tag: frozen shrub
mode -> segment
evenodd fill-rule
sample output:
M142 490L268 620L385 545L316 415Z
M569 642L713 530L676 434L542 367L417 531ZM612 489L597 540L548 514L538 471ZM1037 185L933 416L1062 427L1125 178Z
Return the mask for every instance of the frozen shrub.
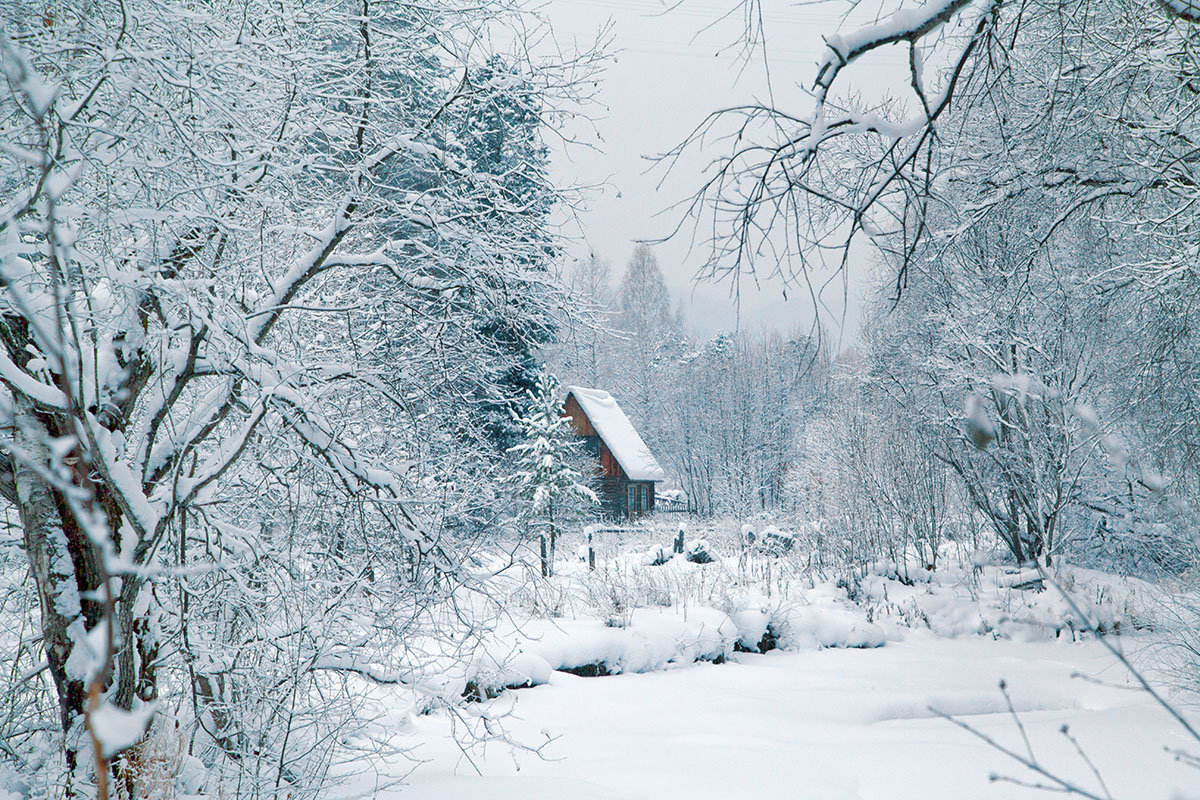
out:
M706 564L713 563L715 559L711 552L710 547L707 541L703 539L697 539L690 544L687 548L686 557L687 561L698 564Z
M762 533L759 548L764 554L777 557L785 555L791 552L795 545L795 538L793 534L779 531L773 528L769 528Z

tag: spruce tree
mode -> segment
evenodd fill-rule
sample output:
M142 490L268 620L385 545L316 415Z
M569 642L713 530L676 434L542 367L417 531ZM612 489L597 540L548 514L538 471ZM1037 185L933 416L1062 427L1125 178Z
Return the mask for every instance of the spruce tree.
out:
M518 518L529 531L537 530L540 539L543 577L552 575L558 534L564 522L587 506L598 502L595 492L586 485L584 475L572 465L580 446L572 440L569 421L563 414L558 382L552 375L543 373L538 379L535 389L529 392L525 415L514 414L515 423L522 435L522 440L507 451L514 456L514 472L508 477L518 504Z

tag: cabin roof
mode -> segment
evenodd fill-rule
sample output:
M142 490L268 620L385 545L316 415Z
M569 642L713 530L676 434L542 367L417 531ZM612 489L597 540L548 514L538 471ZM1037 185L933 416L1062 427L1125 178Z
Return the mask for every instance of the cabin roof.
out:
M641 481L662 481L666 479L666 474L632 424L610 393L601 390L575 386L571 386L566 388L568 396L574 396L602 440L630 480Z

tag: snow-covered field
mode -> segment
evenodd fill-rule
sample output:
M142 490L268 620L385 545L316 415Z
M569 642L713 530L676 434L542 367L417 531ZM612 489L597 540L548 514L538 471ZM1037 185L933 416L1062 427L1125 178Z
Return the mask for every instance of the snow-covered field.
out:
M1110 800L1200 800L1200 771L1177 759L1172 751L1195 752L1195 745L1103 643L1123 648L1166 691L1180 683L1159 670L1169 665L1160 646L1173 642L1163 586L1060 563L1044 575L947 544L936 569L884 561L820 571L810 567L800 545L781 553L740 545L745 533L713 531L672 555L673 529L636 530L597 554L595 572L577 554L562 557L552 578L538 577L534 560L487 572L486 593L455 595L456 604L434 607L441 637L412 637L405 648L368 662L332 647L326 665L348 670L319 689L343 691L347 723L335 734L345 751L317 796L334 800L693 800L753 797L834 800L1004 800L1042 796L1027 784L1061 778ZM199 758L180 754L175 798L192 800L223 796ZM30 796L27 775L0 772L0 800ZM1041 778L999 751L1006 746L1048 770ZM352 641L356 620L347 620L345 634Z
M861 568L848 579L815 580L794 559L737 549L733 539L703 546L716 555L703 563L646 544L670 538L650 530L649 539L612 549L594 573L570 558L533 596L522 581L495 585L507 593L506 614L473 646L473 657L414 671L442 702L414 701L411 693L372 688L383 726L376 733L409 750L407 758L394 757L367 783L353 778L344 795L427 800L452 798L789 798L885 800L1031 797L1037 777L977 735L938 715L949 714L1001 745L1029 755L1051 772L1103 798L1200 798L1200 772L1177 762L1170 751L1190 746L1168 714L1136 686L1129 672L1089 630L1096 627L1152 669L1149 644L1157 640L1149 584L1059 564L1050 587L1034 588L1038 574L982 561L948 548L938 571L881 562ZM494 740L471 746L467 728ZM1099 779L1076 747L1098 767ZM483 702L461 704L464 695Z
M1022 642L976 638L951 640L917 632L881 648L739 654L725 665L700 664L652 673L587 678L556 672L548 685L509 693L486 704L521 742L536 746L555 736L538 757L497 744L465 755L453 741L446 716L416 717L406 735L422 763L403 786L386 790L378 796L408 800L654 798L716 798L763 797L863 800L1028 798L1039 793L1008 783L988 781L991 772L1026 780L1034 777L968 733L933 715L930 706L957 716L1006 745L1024 749L997 683L1004 678L1036 754L1047 766L1094 789L1096 781L1059 729L1067 723L1116 798L1169 798L1200 796L1200 775L1176 763L1165 749L1185 745L1166 716L1145 694L1128 688L1128 675L1097 642ZM408 762L393 764L396 773L412 768Z

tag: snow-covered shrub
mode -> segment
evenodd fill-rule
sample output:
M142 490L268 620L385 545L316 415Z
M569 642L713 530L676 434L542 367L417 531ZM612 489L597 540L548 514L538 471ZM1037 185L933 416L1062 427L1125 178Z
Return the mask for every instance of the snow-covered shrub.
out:
M765 554L776 557L780 557L786 555L792 551L795 545L795 534L781 531L773 527L769 527L761 532L760 548Z
M711 547L705 539L696 539L686 546L686 552L685 556L687 561L697 564L709 564L714 562L715 558L711 551Z

